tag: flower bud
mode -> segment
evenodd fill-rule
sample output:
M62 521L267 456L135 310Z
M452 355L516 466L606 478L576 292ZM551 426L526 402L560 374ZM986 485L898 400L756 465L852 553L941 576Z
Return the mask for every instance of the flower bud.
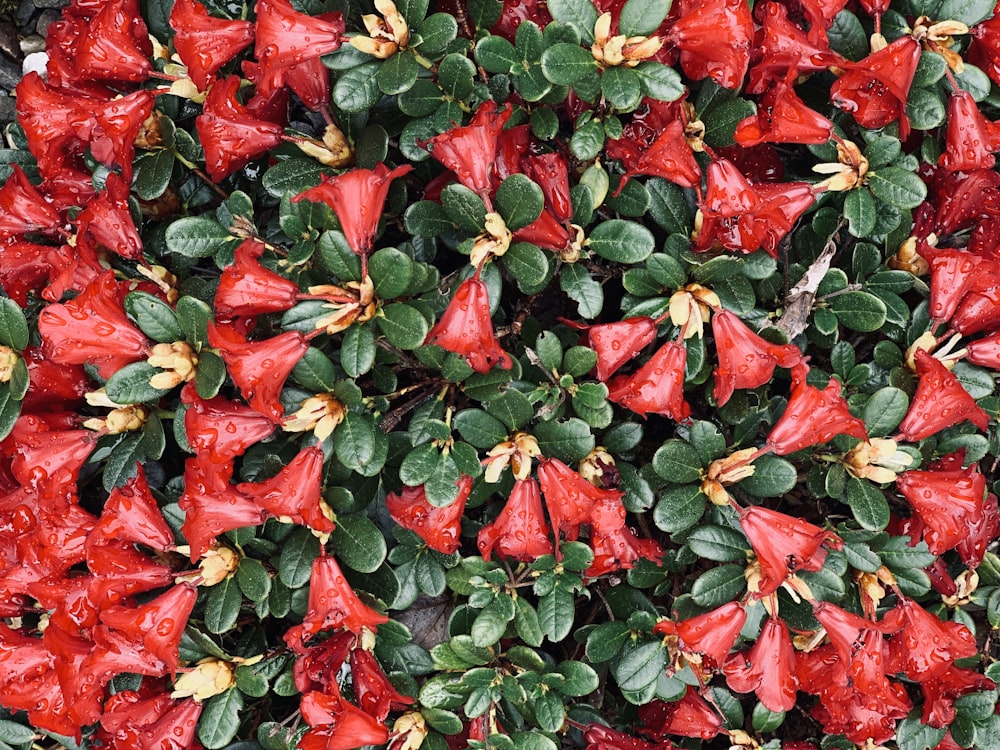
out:
M397 718L393 725L393 738L389 746L391 750L416 750L420 748L429 732L424 718L419 711L410 711Z
M233 668L230 663L214 657L208 657L198 662L194 668L184 673L175 681L173 690L170 697L174 699L191 697L196 702L201 702L208 698L222 693L230 689L235 683L235 677Z
M178 341L173 343L159 343L152 348L151 353L147 360L147 364L165 370L151 377L149 382L152 387L167 390L171 389L182 383L194 380L198 359L198 355L186 341Z
M302 432L313 431L317 440L325 440L344 419L346 411L342 403L331 394L320 393L303 400L299 409L282 423L282 430L290 432Z
M0 382L6 383L10 381L13 375L14 368L19 360L18 354L12 349L6 346L0 346Z
M470 257L470 261L474 266L478 266L491 256L499 257L505 254L509 248L512 238L512 233L507 227L502 217L497 212L488 212L485 219L485 227L486 231L475 238Z
M214 545L203 553L199 562L199 568L201 572L202 585L207 586L216 585L233 573L239 565L240 555L229 547L218 545Z

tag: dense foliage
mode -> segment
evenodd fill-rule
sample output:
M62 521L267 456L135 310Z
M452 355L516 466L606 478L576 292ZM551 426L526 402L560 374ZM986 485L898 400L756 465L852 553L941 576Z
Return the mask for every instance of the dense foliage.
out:
M28 73L17 88L17 118L0 158L0 596L0 748L32 745L132 749L346 750L354 747L645 750L672 748L1000 747L993 629L1000 626L997 375L1000 364L1000 122L1000 15L980 0L548 0L376 0L373 7L336 0L74 0L48 32L46 76Z

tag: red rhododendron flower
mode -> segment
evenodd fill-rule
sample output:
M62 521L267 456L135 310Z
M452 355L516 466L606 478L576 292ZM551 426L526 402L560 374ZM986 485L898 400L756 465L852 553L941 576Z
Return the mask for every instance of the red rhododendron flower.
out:
M341 46L345 26L341 12L313 16L296 11L288 0L258 0L255 9L257 15L255 49L255 56L263 65L277 67L298 64L310 58L317 58L335 51Z
M181 391L181 401L189 406L184 415L185 433L189 444L199 456L216 463L225 463L242 454L252 445L266 440L277 429L275 423L268 417L255 410L219 396L206 400L198 396L193 384L188 384Z
M61 224L60 216L45 200L43 196L32 184L19 166L15 164L11 166L12 173L0 189L0 243L31 233L37 232L52 235L57 233Z
M280 401L280 395L286 379L308 348L308 341L304 335L296 331L289 331L262 341L248 342L235 327L211 324L208 329L209 343L218 349L235 384L252 408L270 417L276 422L280 422L285 413Z
M439 320L428 333L424 345L434 344L462 356L476 372L487 373L496 365L508 370L512 367L512 359L500 346L495 336L491 317L487 286L476 274L460 283L446 309Z
M112 173L107 176L104 190L88 202L84 209L77 217L75 222L77 226L77 241L90 243L96 249L107 249L125 258L136 260L142 258L142 243L129 209L129 187L119 175Z
M955 719L954 701L963 696L973 693L995 689L996 685L992 680L970 669L964 669L952 666L936 678L919 682L924 699L921 721L928 726L940 728L950 725Z
M1000 371L1000 333L995 333L981 339L969 342L966 346L967 351L966 358L971 363Z
M49 257L52 247L28 242L13 242L3 247L0 253L0 284L8 296L22 307L27 307L29 293L37 293L46 282L52 269ZM4 242L0 237L0 245ZM0 217L0 223L4 218Z
M516 3L503 3L503 9L499 18L490 29L491 34L502 36L513 43L518 26L524 21L530 21L544 29L552 20L545 3L540 0L520 0Z
M188 75L201 92L206 90L212 82L217 71L254 40L254 24L245 20L230 20L211 17L203 5L195 0L177 0L172 7L169 19L170 25L175 31L173 42L175 50L188 69Z
M150 351L147 338L126 316L122 305L120 292L112 271L106 271L89 284L79 296L64 304L50 304L40 312L38 326L45 353L55 361L64 364L83 364L89 362L95 365L101 377L108 378L123 366L147 357Z
M758 595L764 596L775 592L790 574L800 571L818 571L822 569L827 548L841 549L843 542L834 532L823 529L804 520L758 506L753 506L740 510L740 524L756 555L761 574Z
M315 690L331 695L340 695L339 675L357 641L357 636L348 630L341 630L306 648L297 649L299 656L293 667L294 684L300 692L305 693Z
M539 463L538 476L549 517L556 533L565 532L568 539L573 540L577 538L580 524L593 523L599 532L606 534L621 528L625 521L625 510L621 502L622 492L618 490L609 490L598 488L558 459L543 458ZM612 511L600 514L596 512L599 505L609 501L613 506Z
M185 513L182 532L190 547L190 559L194 562L209 548L219 534L239 528L258 525L266 521L267 513L261 507L238 491L229 482L232 472L232 463L222 465L208 462L201 456L185 460L184 491L178 500L178 505Z
M967 294L1000 286L1000 263L992 258L976 255L965 250L953 248L933 248L924 245L920 251L930 266L930 314L933 321L942 322L950 320Z
M303 449L272 478L258 483L242 483L237 485L236 490L251 499L273 517L307 526L317 532L326 534L334 530L334 524L324 511L325 505L321 497L324 454L318 447L310 446Z
M388 622L388 618L365 605L359 598L345 578L335 558L321 553L313 560L309 591L308 608L302 624L288 630L284 638L291 648L296 648L302 645L306 639L324 630L344 627L357 635L365 629L376 631L378 625Z
M630 376L617 376L608 384L610 400L642 416L652 413L666 416L679 422L690 417L690 406L684 399L683 389L687 351L683 343L671 341L663 345L637 372Z
M939 677L951 667L955 660L975 655L978 651L974 636L965 625L957 622L943 622L914 601L903 597L897 606L902 610L905 620L903 628L889 639L889 648L892 661L891 671L905 673L910 680L922 682Z
M159 551L166 551L174 547L174 539L150 490L142 464L136 463L137 474L123 485L112 490L102 509L100 520L88 536L87 543L88 547L108 544L113 541L128 541L143 544Z
M386 497L386 505L390 515L399 525L416 533L430 548L445 554L452 554L460 547L461 521L467 500L472 488L473 481L471 477L463 475L458 483L459 490L458 495L452 503L443 507L432 506L427 500L424 487L403 487L399 493L388 493Z
M382 162L373 169L353 169L341 175L331 178L324 175L320 184L295 196L292 201L307 200L326 203L335 212L352 251L364 258L370 253L391 181L413 170L413 165L405 164L390 170Z
M896 480L897 488L907 499L926 527L923 536L932 554L940 554L954 547L971 533L972 527L982 521L987 481L975 463L966 469L911 470L903 473Z
M908 94L921 53L921 45L912 36L904 35L858 62L844 62L846 72L833 83L831 90L831 101L837 106L852 114L860 126L870 129L880 128L898 120L900 139L905 140L909 133L909 122L905 111Z
M380 665L372 653L362 648L356 648L351 651L350 659L354 698L361 710L383 723L391 709L404 709L414 702L412 698L400 694L389 681Z
M795 706L798 683L794 670L795 655L788 627L783 620L777 617L768 617L757 640L748 653L733 654L725 663L726 682L730 689L742 693L754 692L762 704L773 712L787 711Z
M737 602L730 602L715 609L700 615L679 621L675 625L675 629L681 640L681 650L686 653L693 653L702 656L702 667L708 669L720 669L734 645L747 618L745 606Z
M790 20L787 7L780 2L768 2L754 7L763 26L755 41L755 52L760 52L760 58L751 68L746 92L757 94L765 92L771 83L785 79L792 70L800 74L824 70L834 66L843 67L845 60L830 49L825 29L828 24L811 21L808 33ZM832 4L823 3L823 11Z
M252 316L285 311L295 304L300 289L294 282L262 266L258 261L266 248L262 242L252 238L246 240L236 248L234 262L223 269L216 292L214 303L215 310L224 320L240 316Z
M833 132L833 123L805 104L798 96L788 79L774 82L767 90L757 104L757 113L739 122L733 135L736 143L745 147L765 142L772 143L822 144L831 139Z
M529 562L540 556L553 553L553 547L543 513L539 485L533 478L516 481L505 506L494 521L480 529L478 537L478 546L483 557L490 560L494 549L503 557Z
M630 570L639 559L646 559L660 566L665 551L656 540L639 538L630 527L623 525L608 532L601 531L595 526L591 529L590 544L594 554L594 561L583 575L592 578L620 570Z
M525 172L534 182L540 186L543 192L545 206L560 223L568 221L574 216L570 196L570 187L568 175L568 167L565 157L555 152L533 155L521 160Z
M196 126L200 141L205 152L206 168L213 180L219 181L241 169L251 161L265 154L284 140L283 129L274 123L254 118L236 96L241 80L238 76L230 76L213 84L205 101L202 112L196 119Z
M701 171L685 138L683 122L679 119L674 119L665 126L648 146L643 146L634 138L625 137L608 143L607 151L609 158L622 160L626 172L618 186L616 194L622 190L630 177L644 175L661 177L683 187L691 188L700 187L701 181Z
M756 388L769 382L777 365L789 369L802 361L802 352L796 346L774 344L757 335L746 326L738 316L728 310L722 309L714 312L711 320L719 363L713 373L715 383L713 395L718 405L723 406L731 397L735 389L745 389Z
M46 356L40 347L30 346L21 353L28 368L30 380L30 384L22 404L22 413L37 413L73 408L82 404L86 393L92 389L92 385L83 367L79 365L66 365L54 362ZM11 251L8 247L0 255L2 257Z
M959 557L968 568L976 568L982 563L988 546L1000 533L1000 509L997 495L987 492L987 496L983 503L981 514L974 515L969 519L968 532L956 547Z
M915 353L914 358L918 379L917 388L906 415L899 427L899 438L909 442L917 442L942 430L966 420L970 421L983 431L988 428L989 416L974 400L963 387L955 375L933 356L921 348Z
M674 746L669 740L662 740L658 742L645 741L624 733L599 724L590 724L584 734L584 739L587 743L586 750L673 750Z
M369 745L383 745L389 740L389 733L383 723L339 696L314 692L304 694L300 704L301 716L311 728L299 741L297 748L301 750L352 750Z
M586 328L586 344L596 352L598 360L594 371L598 380L605 382L623 365L634 358L647 346L655 340L658 326L653 318L642 316L611 323L594 325Z
M971 291L962 298L949 322L950 327L966 336L985 330L994 329L1000 326L1000 286L990 289Z
M468 125L453 128L428 140L425 145L429 145L434 158L453 172L461 183L478 194L490 205L491 181L494 160L498 151L498 139L503 128L513 111L510 105L499 107L490 99L481 104Z
M960 90L950 93L948 104L946 149L939 159L939 164L951 171L971 171L977 169L991 169L996 161L993 152L1000 149L1000 129L982 115L976 102L968 91Z
M560 252L572 245L573 238L565 225L561 223L548 208L543 208L542 212L533 223L514 231L512 239L518 242L528 242L540 248L556 252Z
M151 56L152 51L145 22L139 11L137 0L108 0L90 20L75 39L72 61L73 69L73 80L84 82L94 79L116 82L143 82L152 70Z
M851 415L846 402L841 395L841 384L832 377L826 388L821 391L805 382L809 367L803 363L792 368L792 391L785 411L774 426L767 440L767 447L778 455L786 455L810 446L827 442L837 435L847 435L867 441L868 437L863 420Z
M669 735L706 739L710 739L716 736L722 728L722 719L705 699L700 696L694 687L689 686L683 697L676 701L666 702L656 699L638 707L638 713L646 733L658 739L665 739Z
M751 45L755 33L749 5L741 0L709 0L702 2L684 0L680 6L680 18L671 26L666 38L680 49L680 63L686 75L696 81L708 77L725 88L739 90L749 66Z
M48 286L42 290L41 297L47 301L58 302L68 295L82 292L99 278L107 270L101 264L95 250L87 243L81 243L75 248L67 244L51 249L46 259L51 268ZM121 284L118 289L125 291L126 285Z
M68 430L50 429L48 425L36 416L22 415L16 422L4 447L4 452L10 455L10 472L23 487L40 490L51 499L57 496L59 490L66 489L75 495L75 487L80 471L96 444L97 436L88 430L72 429Z

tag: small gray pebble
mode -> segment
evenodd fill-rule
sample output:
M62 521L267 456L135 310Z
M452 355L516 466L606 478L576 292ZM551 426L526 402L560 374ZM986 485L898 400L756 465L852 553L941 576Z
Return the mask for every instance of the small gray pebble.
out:
M41 52L45 50L45 40L41 35L36 33L25 37L25 38L20 41L20 49L24 56L37 52Z

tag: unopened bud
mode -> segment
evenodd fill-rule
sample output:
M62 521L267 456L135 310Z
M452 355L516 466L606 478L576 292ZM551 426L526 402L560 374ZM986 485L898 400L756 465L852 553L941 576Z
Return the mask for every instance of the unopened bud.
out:
M299 409L282 423L282 430L290 432L303 432L312 431L316 438L321 441L326 439L343 420L346 414L346 410L342 403L331 394L321 393L305 399L301 404Z
M199 562L199 568L201 572L202 585L211 586L218 584L235 571L239 564L240 558L239 554L227 546L215 544L203 553Z
M6 346L0 346L0 382L6 383L10 381L13 375L14 369L20 358L18 354L12 349Z
M198 662L195 667L181 675L176 681L170 697L174 699L191 697L199 703L213 696L218 695L230 689L235 683L234 669L230 663L214 657L209 657Z

